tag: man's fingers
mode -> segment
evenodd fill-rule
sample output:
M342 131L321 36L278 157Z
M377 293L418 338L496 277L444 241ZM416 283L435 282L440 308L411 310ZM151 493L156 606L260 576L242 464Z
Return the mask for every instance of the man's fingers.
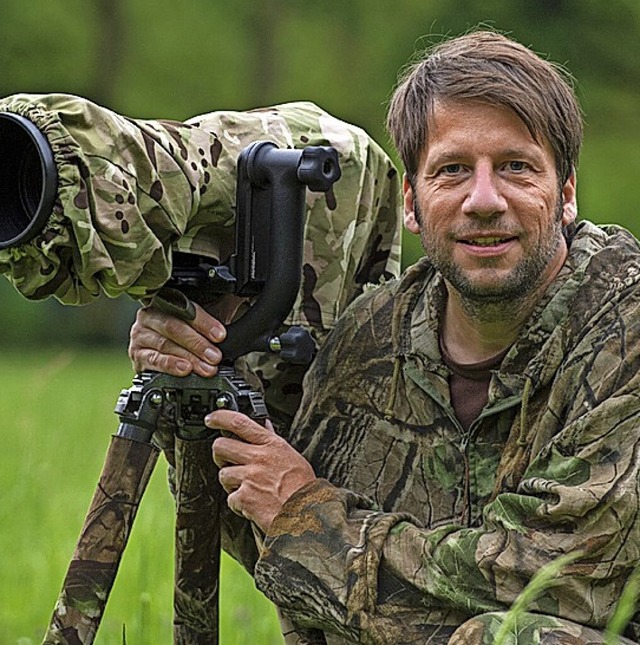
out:
M208 415L205 419L205 424L210 428L226 431L249 443L258 445L271 441L275 434L272 424L267 419L266 426L261 425L244 414L229 410L219 410Z
M137 373L147 370L157 371L174 376L186 376L193 371L193 366L189 361L178 357L159 353L155 350L147 349L137 350L133 363L134 368Z
M238 489L242 483L243 477L242 466L227 466L220 469L219 474L219 480L223 488L227 493L231 493Z
M227 500L227 504L231 511L237 515L241 517L246 517L244 510L240 502L238 489L228 494Z
M142 328L136 334L132 334L129 350L129 355L134 368L138 373L145 370L153 370L177 376L185 376L193 372L205 377L214 375L217 371L218 353L214 356L212 361L203 361L188 350L148 328Z
M226 336L226 327L215 317L206 312L200 305L196 304L196 316L194 320L190 322L191 327L205 337L215 343L221 342Z
M219 353L213 344L223 339L226 334L225 328L219 321L208 314L200 306L196 305L196 318L192 321L186 321L151 308L144 308L139 310L133 328L136 332L145 329L154 330L160 337L174 342L201 358L205 359L207 350L212 349Z
M221 469L231 465L243 465L250 462L256 458L256 453L253 445L235 438L229 437L219 437L213 442L212 451L214 463Z
M215 440L212 445L212 454L214 463L222 470L224 468L230 465L237 464L239 456L233 449L233 445L227 445L231 443L227 438L222 437Z
M136 371L154 370L178 376L183 376L193 372L205 377L214 375L222 356L220 350L211 342L210 338L223 338L225 334L224 326L198 306L196 306L196 319L190 323L152 308L142 308L138 313L130 334L129 355Z
M209 415L205 421L206 425L212 428L231 431L235 420L237 430L232 437L227 436L219 437L213 442L212 451L214 463L221 469L231 465L242 465L257 461L262 461L264 456L260 449L275 438L279 440L275 434L271 422L267 420L268 427L264 427L258 424L245 415L240 413L229 411L220 411Z

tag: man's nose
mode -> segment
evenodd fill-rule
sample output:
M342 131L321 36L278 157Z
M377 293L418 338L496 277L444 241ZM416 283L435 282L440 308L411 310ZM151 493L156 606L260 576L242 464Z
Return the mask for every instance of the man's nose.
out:
M464 214L472 216L490 216L505 212L507 208L507 202L500 189L499 180L492 166L488 164L479 164L474 170L474 172L469 183L469 190L463 203L463 210Z

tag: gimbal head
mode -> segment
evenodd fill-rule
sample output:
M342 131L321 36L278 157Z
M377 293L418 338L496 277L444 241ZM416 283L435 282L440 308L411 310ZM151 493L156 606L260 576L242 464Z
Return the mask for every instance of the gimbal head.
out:
M11 113L0 113L0 148L2 152L0 159L0 249L18 245L30 240L42 230L52 210L57 188L57 173L51 149L46 138L32 122L22 116Z
M341 175L337 152L333 147L311 146L300 150L280 149L272 142L258 141L245 148L238 159L236 202L235 250L226 265L214 266L205 261L199 264L190 258L184 266L176 259L170 285L196 301L204 294L232 293L239 296L257 296L254 304L244 315L227 327L227 337L220 345L224 359L230 361L250 351L270 351L273 335L283 322L293 306L300 287L303 255L305 195L307 187L312 191L327 192Z
M232 359L246 352L248 347L257 350L267 350L270 336L282 323L293 306L300 287L303 260L304 216L306 188L318 192L327 192L341 175L336 149L326 147L309 147L301 150L279 149L272 143L256 142L243 151L238 162L236 233L236 252L230 259L241 295L259 294L255 303L240 319L228 326L226 339L220 345L224 358Z

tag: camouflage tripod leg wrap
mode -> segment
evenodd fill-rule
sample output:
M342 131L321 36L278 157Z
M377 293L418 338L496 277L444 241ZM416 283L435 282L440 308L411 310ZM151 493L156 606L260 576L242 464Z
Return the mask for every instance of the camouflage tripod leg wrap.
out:
M186 440L175 436L176 528L176 556L174 610L174 642L179 645L192 645L198 643L216 644L218 640L218 614L220 547L220 508L224 499L222 489L218 481L218 469L213 462L211 450L212 439Z
M47 632L42 643L46 645L86 645L92 643L101 620L141 500L158 458L159 452L154 446L114 436L109 447L99 482L94 495Z

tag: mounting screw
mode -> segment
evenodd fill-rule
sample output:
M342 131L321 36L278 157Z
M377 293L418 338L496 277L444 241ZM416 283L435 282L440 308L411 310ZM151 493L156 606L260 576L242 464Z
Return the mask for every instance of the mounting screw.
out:
M216 399L216 407L219 409L226 409L233 408L233 400L231 396L227 394L220 394Z
M162 394L157 391L153 391L155 392L150 393L149 400L152 405L157 406L161 405L163 400Z

